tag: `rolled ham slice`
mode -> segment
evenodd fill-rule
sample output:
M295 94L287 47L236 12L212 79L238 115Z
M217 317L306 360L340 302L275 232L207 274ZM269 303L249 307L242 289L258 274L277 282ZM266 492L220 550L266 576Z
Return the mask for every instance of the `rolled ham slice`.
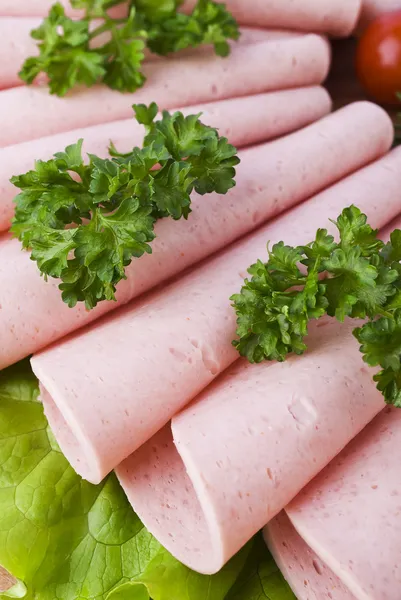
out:
M228 40L232 48L240 44L251 44L269 41L284 40L284 39L289 40L297 38L306 33L304 32L285 29L279 29L263 28L255 26L249 27L243 26L239 28L240 32L240 38L236 41ZM206 50L214 54L214 48L209 45L203 45L196 48L190 48L173 53L169 57L171 58L197 54L198 53L205 53ZM148 59L157 60L164 58L164 57L150 53L146 54Z
M202 113L202 120L211 126L218 128L221 135L229 138L230 142L238 147L253 145L294 131L316 121L331 111L331 100L326 90L319 86L315 86L231 99L177 109L186 114ZM141 147L145 131L132 116L131 118L80 129L18 144L0 149L0 231L8 229L14 212L14 198L18 191L10 182L10 176L28 171L33 168L35 160L48 160L57 152L80 139L84 139L83 152L95 154L102 157L107 156L110 139L123 152L128 152L136 145Z
M54 4L55 0L0 0L0 16L27 17L42 17L47 16L51 8ZM59 2L64 6L66 12L69 16L78 17L82 16L83 12L72 8L70 0L56 0ZM117 17L125 16L127 12L126 6L118 6L111 10L110 13Z
M109 319L36 355L32 360L32 366L42 385L42 396L51 425L67 457L80 474L91 481L99 481L114 467L166 424L171 417L181 409L238 357L231 343L235 333L235 315L229 299L230 295L239 289L247 267L258 258L265 256L267 240L278 240L284 237L291 243L306 243L316 230L316 217L321 217L317 224L325 223L328 216L335 216L343 206L350 202L351 188L356 184L350 183L344 199L337 188L298 208L272 226L267 226L166 288L157 291ZM378 223L383 223L399 211L398 200L399 173L390 178L391 169L399 170L400 158L399 152L393 164L375 165L375 179L368 173L369 184L364 186L364 199L361 194L362 209L369 208L367 197L372 201L370 213L378 211ZM385 190L394 185L396 189L378 204L376 191L372 196L372 180L392 182L380 187L383 199ZM118 353L110 353L110 348L119 348ZM229 227L227 220L221 227Z
M203 573L215 573L268 522L280 512L312 478L320 472L384 407L384 399L372 380L374 371L364 365L357 341L353 338L354 320L344 324L325 319L312 324L308 341L308 352L301 357L293 356L283 363L252 365L241 359L205 390L190 406L173 418L171 428L167 426L117 468L117 475L135 510L148 529L178 560ZM354 201L367 214L373 226L383 224L379 205L369 189L376 163L295 210L266 229L271 244L283 238L287 244L296 245L305 241L304 223L316 229L323 224L321 220L323 212L334 219L345 205ZM396 182L395 168L401 162L401 150L391 157L394 162L388 172L383 160L380 168ZM394 187L384 202L399 211L399 202ZM297 217L298 228L291 224L291 217Z
M0 73L0 89L23 85L23 82L18 75L23 63L27 58L38 54L37 43L30 36L31 31L40 25L43 19L30 17L0 17L0 63L2 67ZM238 42L232 42L233 47L239 44L249 44L280 39L292 39L300 35L294 32L277 30L266 30L255 28L241 28L241 36ZM180 57L202 53L212 53L210 47L205 45L198 48L183 51L173 56ZM154 60L163 58L146 51L146 60Z
M285 28L323 33L339 37L346 37L350 35L356 24L361 8L361 0L294 0L288 1L276 0L230 0L225 0L226 7L230 11L240 24L274 28ZM188 10L194 7L197 0L187 0L183 8Z
M335 600L400 600L401 530L400 505L401 490L399 460L399 450L401 442L401 413L399 409L386 408L308 487L286 508L286 514L271 522L265 531L268 544L299 600L311 600L329 597Z
M277 564L286 580L290 583L292 589L298 600L356 600L349 590L328 566L321 561L316 553L306 543L293 526L286 513L283 511L264 528L265 540L273 555Z
M41 19L29 18L14 18L2 17L0 20L0 60L2 66L0 72L0 88L2 89L24 84L19 78L18 73L25 59L31 56L37 55L37 46L34 40L30 36L30 32L39 25Z
M270 28L300 29L309 32L313 31L340 36L348 36L354 28L361 8L361 0L293 0L289 2L278 0L225 0L226 8L231 12L240 24ZM55 0L0 0L0 16L46 16ZM81 12L72 10L69 0L61 0L69 15L80 16ZM187 11L192 9L196 3L196 0L186 0L183 9ZM117 7L116 11L119 16L124 13L124 7Z
M157 237L152 244L153 253L133 261L127 272L128 279L119 285L117 297L120 304L126 303L158 284L229 244L274 216L308 197L386 152L391 145L393 134L392 124L386 113L374 104L358 103L341 110L304 129L276 141L243 151L237 173L237 185L224 197L215 194L202 197L193 196L193 210L189 219L176 222L166 219L156 224ZM62 302L56 279L45 282L26 252L22 252L19 242L4 237L0 245L0 337L0 369L13 363L86 324L116 307L116 303L104 302L91 312L86 311L82 303L71 310Z
M131 104L157 102L162 109L255 94L273 90L318 84L326 78L330 63L330 49L326 40L316 35L307 35L288 40L286 39L234 47L229 57L224 59L208 53L195 56L151 62L144 65L144 71L148 78L148 83L134 94L123 94L101 86L69 93L68 97L60 98L49 94L47 88L33 87L18 87L0 92L0 113L8 115L1 126L0 145L4 146L73 129L130 117L132 113Z

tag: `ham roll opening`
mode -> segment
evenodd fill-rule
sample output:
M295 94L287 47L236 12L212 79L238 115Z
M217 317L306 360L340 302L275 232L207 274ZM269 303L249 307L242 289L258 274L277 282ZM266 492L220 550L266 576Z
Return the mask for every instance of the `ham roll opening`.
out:
M387 407L320 474L286 508L286 517L280 515L278 521L273 520L266 529L267 542L280 567L299 600L322 599L331 596L335 600L400 600L401 532L401 495L399 457L399 450L401 442L401 410ZM291 546L288 550L285 546L288 534ZM310 567L310 559L313 555L312 566L317 572L317 576ZM301 570L305 564L307 571Z
M202 393L194 403L173 419L171 429L164 429L118 467L116 471L122 485L135 510L150 531L176 558L196 571L215 573L296 495L384 406L382 395L375 387L370 370L364 367L358 345L352 334L354 324L343 325L327 319L312 327L308 342L309 351L303 357L292 357L284 363L252 365L240 360Z
M356 598L335 574L319 557L297 532L284 511L271 521L264 531L264 536L267 544L274 557L277 564L285 578L291 585L295 595L300 600L356 600Z
M122 485L135 510L150 531L179 560L193 569L208 574L216 572L267 523L277 515L384 407L384 399L373 380L374 371L366 366L352 332L356 325L352 319L342 323L326 317L311 325L307 342L308 350L303 356L292 356L285 362L252 365L241 359L199 395L195 402L173 418L171 428L167 426L119 466L116 471ZM336 488L329 502L330 506L341 495ZM310 600L309 585L299 600ZM391 226L391 231L401 226L399 217ZM350 528L337 526L331 531L346 531ZM382 237L386 240L390 232L383 230ZM362 522L358 531L367 529Z

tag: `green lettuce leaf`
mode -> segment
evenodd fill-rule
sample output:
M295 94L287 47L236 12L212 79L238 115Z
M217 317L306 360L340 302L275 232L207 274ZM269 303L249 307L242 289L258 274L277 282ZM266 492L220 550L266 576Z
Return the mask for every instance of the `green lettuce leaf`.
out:
M270 554L266 550L266 546L261 534L255 538L252 549L237 580L227 596L225 600L297 600L291 590Z
M272 569L269 555L265 547L253 541L246 547L219 573L212 577L200 575L190 570L173 558L146 529L132 509L114 474L110 475L100 486L94 486L83 480L74 472L60 451L48 425L38 398L38 385L27 361L0 372L0 564L17 581L11 588L0 593L0 599L19 598L26 600L173 600L198 600L251 599L241 591L252 584L255 569L268 573ZM288 600L288 590L282 594L283 582L276 573L269 583L278 590L274 600Z

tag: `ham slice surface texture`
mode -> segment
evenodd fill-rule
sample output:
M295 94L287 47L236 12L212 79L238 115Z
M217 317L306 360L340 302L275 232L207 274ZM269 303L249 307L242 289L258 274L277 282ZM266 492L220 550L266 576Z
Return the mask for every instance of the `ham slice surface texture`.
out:
M27 58L38 54L37 42L29 34L40 25L43 19L30 17L0 17L0 59L2 67L0 73L0 88L7 88L25 84L18 75L23 63ZM243 45L280 39L292 39L301 35L295 32L279 30L267 30L255 28L241 28L241 36L238 42L232 42L232 46ZM186 50L174 55L174 57L181 57L207 53L212 54L210 46L205 45L198 48ZM165 58L145 51L146 60L161 60Z
M220 135L227 137L234 146L241 147L257 144L302 128L328 114L331 109L331 100L326 90L319 85L292 90L286 90L231 99L179 109L186 115L202 113L202 121L219 129ZM0 149L0 231L8 229L14 213L14 198L18 190L10 183L10 177L31 170L34 166L35 160L48 160L55 153L82 138L84 141L83 152L95 154L101 157L108 157L108 149L111 139L121 152L128 152L135 146L141 146L145 132L145 128L134 120L132 111L132 118L75 130L22 143Z
M1 63L0 78L0 87L1 89L23 84L22 80L19 79L18 74L25 59L38 54L36 42L30 36L30 32L40 24L41 20L33 18L19 18L0 17L0 59Z
M306 543L293 526L286 513L283 511L264 528L265 541L273 554L277 565L285 578L290 584L294 593L299 600L356 600L349 590L327 565L323 563L318 556Z
M401 581L400 567L401 561L400 479L399 452L401 441L401 410L388 407L356 438L345 449L286 509L287 518L280 514L278 525L274 520L266 529L267 541L284 574L300 600L322 599L328 596L328 589L333 599L380 600L399 600ZM339 597L332 589L328 575L331 571L346 591ZM286 529L296 540L295 546L288 551L283 544L287 543ZM282 531L281 522L285 523L286 530ZM301 564L306 570L301 572Z
M0 16L17 16L21 17L32 16L46 16L54 3L53 0L0 0ZM66 9L70 8L71 12L79 12L77 11L72 11L70 1L68 0L60 0L60 2Z
M27 16L43 17L47 16L51 8L55 4L54 0L0 0L0 16L26 17ZM70 0L56 0L63 5L67 15L75 17L79 17L83 15L83 11L74 9L72 8ZM117 6L108 13L116 17L121 17L127 14L126 6Z
M280 213L385 153L392 143L393 127L387 114L375 105L368 103L358 103L341 110L295 133L270 143L248 149L240 153L242 161L237 170L237 186L226 195L193 196L192 212L188 220L173 221L165 218L156 224L156 238L152 244L153 253L133 261L127 271L127 280L119 284L117 296L120 304L126 303L158 284L227 245ZM62 302L57 280L44 281L28 253L21 251L19 242L4 236L0 244L0 318L0 368L4 368L84 325L116 307L115 302L103 302L93 311L88 312L81 303L72 310Z
M261 93L268 91L320 84L326 77L330 64L330 50L327 40L317 35L305 35L289 40L285 39L235 47L227 58L222 59L210 53L152 62L144 64L144 72L148 80L144 87L131 94L123 94L102 86L73 91L63 98L50 95L46 87L18 87L0 92L0 112L7 115L2 127L0 138L0 147L78 128L130 117L132 102L149 104L155 100L162 109Z
M292 0L291 2L279 0L226 0L227 9L231 12L240 24L271 28L301 29L308 32L312 31L346 37L353 31L361 8L361 0ZM46 16L55 0L0 0L0 16ZM81 15L80 11L72 10L69 0L61 0L68 14ZM184 5L184 10L192 10L197 0L188 0ZM116 10L119 14L124 12L123 8L117 6Z
M282 27L290 29L300 29L308 32L312 31L332 35L338 37L346 37L350 35L356 24L361 8L361 0L244 0L225 0L226 7L230 11L240 24L253 25L261 27ZM183 7L190 9L196 4L196 0L188 0Z
M313 236L317 226L326 224L327 218L336 216L344 205L348 205L354 184L352 180L343 193L335 187L296 209L274 225L268 225L166 288L157 291L80 335L69 338L32 357L33 368L42 385L42 395L49 420L64 453L78 472L91 481L98 482L113 468L166 424L171 417L181 409L238 357L231 343L235 333L235 315L228 297L239 289L246 270L257 258L265 256L267 240L277 241L285 237L291 243L305 243ZM365 197L358 196L363 209L367 209L374 224L384 224L399 211L398 191L400 179L400 153L373 167L373 175L365 175L369 184L363 187ZM374 181L389 182L381 187L380 202ZM118 352L110 353L110 348L118 348Z
M242 161L237 170L237 186L226 195L193 196L192 212L189 219L175 222L165 219L156 224L156 238L152 245L153 253L133 261L127 271L127 280L119 284L117 298L123 304L230 243L268 220L386 152L391 144L393 133L392 123L386 113L375 105L368 103L359 103L341 110L300 131L270 143L248 149L240 153ZM103 302L93 311L87 312L82 304L72 309L63 304L56 280L45 282L27 253L21 251L19 242L4 236L0 246L0 322L0 369L13 363L86 324L118 306L113 302Z
M322 470L384 407L384 402L372 379L374 371L364 366L358 343L352 334L356 322L339 323L325 318L311 326L307 353L301 357L293 356L283 363L263 363L255 366L241 359L203 392L195 401L173 419L171 429L168 425L115 470L135 510L148 529L179 560L193 569L208 574L216 572L268 522L280 512L310 480ZM273 243L282 239L288 244L297 245L306 241L304 228L323 226L323 214L327 219L337 216L343 207L355 201L368 215L373 227L384 225L383 217L379 215L381 203L369 188L374 175L369 167L283 217L266 229L267 238ZM395 211L400 209L399 196L393 187L392 197L385 200ZM395 162L391 170L384 164L380 165L383 172L395 172ZM394 160L400 164L401 152L397 152ZM291 224L291 216L297 219L298 226Z

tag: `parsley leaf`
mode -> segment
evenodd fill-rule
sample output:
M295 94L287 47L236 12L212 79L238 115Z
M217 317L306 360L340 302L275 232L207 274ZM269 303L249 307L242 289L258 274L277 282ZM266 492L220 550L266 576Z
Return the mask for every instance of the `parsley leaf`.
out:
M234 18L227 11L224 5L210 0L199 0L191 15L180 13L175 10L164 13L164 18L160 18L160 13L155 17L154 12L146 21L145 27L148 32L148 46L153 53L164 55L191 47L195 47L205 44L213 44L217 55L224 57L229 54L229 46L227 39L237 40L239 36L238 26Z
M218 193L225 193L234 186L235 166L239 164L239 159L234 154L234 147L228 143L227 139L214 137L206 140L204 146L199 155L193 155L188 159L192 166L192 171L196 179L194 186L196 192L202 195L215 191Z
M397 263L401 261L401 230L396 230L391 233L390 237L390 241L382 247L381 256L384 260L386 264Z
M204 44L213 44L218 55L227 56L230 50L227 39L239 39L238 25L225 6L212 0L199 0L192 13L188 15L178 12L181 0L132 0L128 4L128 18L112 18L108 12L111 7L124 4L124 0L71 0L72 6L86 11L84 17L79 20L67 17L63 5L58 2L52 6L48 15L40 26L31 32L32 38L38 41L39 55L26 59L19 74L23 81L31 85L42 72L48 79L50 93L62 96L77 85L91 86L102 80L110 88L124 92L134 92L144 84L146 79L142 71L145 47L158 54L165 55L179 50ZM101 34L105 40L102 45L97 39ZM100 26L94 19L101 20Z
M303 275L299 267L302 256L302 248L292 248L281 242L273 246L266 264L259 261L247 271L253 276L251 280L246 279L240 294L232 296L233 305L237 313L237 334L240 339L232 342L242 356L246 356L250 362L261 362L265 359L283 361L290 351L301 355L306 349L303 339L307 332L307 325L310 319L318 318L324 314L327 302L323 296L324 286L319 283L318 268L311 269L307 275Z
M355 329L354 334L360 343L364 360L371 366L381 366L382 370L373 377L387 402L401 408L401 230L394 230L387 245L377 238L378 231L371 228L365 215L355 206L349 206L334 222L339 232L338 242L324 229L319 229L313 242L301 247L293 248L280 242L274 246L267 263L259 261L249 269L252 279L246 279L240 293L231 297L237 317L237 339L232 342L241 355L247 357L250 362L260 362L264 360L284 361L289 353L301 354L307 349L304 342L310 319L317 319L326 314L344 322L345 317L369 319L363 326Z
M374 266L370 265L369 260L361 256L361 249L357 246L352 246L345 250L338 248L333 251L331 257L323 261L323 268L333 276L326 279L326 296L328 300L328 314L335 317L340 321L344 321L346 316L365 317L367 305L375 307L375 303L372 299L372 293L375 289L375 281L378 275L377 270Z
M72 7L76 9L81 9L87 11L88 13L100 16L104 15L104 13L112 7L121 3L122 0L70 0Z
M119 26L114 24L110 18L109 30L111 34L111 40L97 52L101 52L105 66L105 73L102 81L111 88L117 90L124 92L134 92L144 84L146 79L141 70L145 55L144 56L146 34L143 30L139 30L137 22L135 9L132 9L126 22Z
M373 230L367 222L367 216L362 213L358 208L352 205L344 210L334 223L339 230L340 238L340 247L344 250L352 246L358 246L361 252L361 256L369 257L385 246L382 241L377 238L378 230Z
M66 16L64 8L60 3L56 3L51 9L49 15L38 28L32 31L31 36L38 41L39 56L27 58L19 74L22 80L31 85L40 73L44 73L48 76L50 93L64 96L70 88L80 84L91 86L106 75L104 59L100 53L91 49L89 45L91 39L89 19L74 20Z
M381 366L383 370L374 376L378 389L382 392L387 403L401 407L401 310L397 309L392 317L383 317L375 321L366 323L363 327L359 328L354 331L354 335L361 345L360 349L363 354L363 358L366 363L371 366Z
M60 288L63 300L71 307L82 301L91 310L102 300L115 300L116 285L126 277L125 270L132 260L151 252L151 243L155 237L154 226L157 219L167 217L175 219L188 218L191 211L191 192L195 189L201 193L214 192L225 194L235 183L236 149L218 135L217 130L201 123L199 115L185 117L179 112L171 114L164 112L161 120L155 121L158 107L154 104L148 107L142 105L133 107L141 122L146 123L147 131L143 148L133 148L131 152L121 155L113 145L110 150L110 158L103 159L89 154L89 163L85 163L82 154L83 139L71 145L48 161L37 161L34 169L10 179L21 191L16 198L16 211L11 230L30 252L42 275L61 279Z
M149 20L157 22L174 15L177 9L183 2L183 0L135 0L134 4L139 11Z

